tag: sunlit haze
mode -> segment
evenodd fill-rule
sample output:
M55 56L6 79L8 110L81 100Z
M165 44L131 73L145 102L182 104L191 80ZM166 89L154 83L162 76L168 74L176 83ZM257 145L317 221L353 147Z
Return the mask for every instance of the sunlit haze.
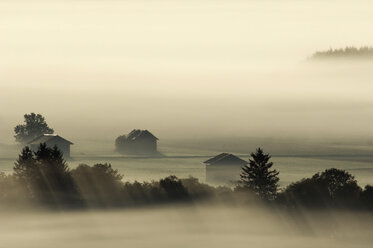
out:
M255 136L297 136L304 137L347 136L372 136L371 65L350 65L330 68L306 63L306 59L317 50L333 47L356 46L373 44L373 33L369 31L373 23L373 6L367 1L192 1L57 1L15 1L0 2L0 54L0 99L1 109L0 122L1 138L7 143L12 141L12 127L21 121L24 113L33 111L43 113L59 134L80 139L112 139L119 133L130 132L134 127L150 128L163 138L194 136L227 136L232 135Z
M337 247L360 248L372 246L373 176L373 5L370 0L0 0L0 247L13 248L75 247L80 248L110 247L155 248L179 247L212 248L267 247L302 248Z

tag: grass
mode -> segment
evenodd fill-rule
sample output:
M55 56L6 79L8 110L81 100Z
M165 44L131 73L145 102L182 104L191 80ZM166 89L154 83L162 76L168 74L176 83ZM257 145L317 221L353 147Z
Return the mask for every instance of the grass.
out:
M72 152L73 160L67 162L73 168L82 163L92 165L96 163L111 163L114 168L124 175L124 180L129 181L143 181L156 180L171 175L175 175L181 178L192 176L197 178L204 182L205 180L205 167L202 162L208 158L217 154L223 151L221 147L208 144L200 144L200 146L193 144L188 147L183 147L179 144L168 143L165 145L160 146L160 151L168 156L163 158L152 158L130 157L121 156L114 152L113 146L112 142L77 141L72 148ZM323 144L319 145L316 151L315 144L308 145L303 143L298 146L303 148L295 153L286 153L287 150L295 151L286 145L280 144L277 147L269 143L263 145L266 152L273 153L274 168L280 171L281 187L285 185L329 168L335 168L344 169L355 175L359 183L363 186L367 184L373 184L373 157L372 146L362 148L357 145L343 146L334 145L324 149ZM0 171L11 173L15 160L17 159L18 147L14 145L3 145L0 154ZM241 154L242 158L247 160L249 156L248 152L244 155L244 151L250 151L254 149L256 145L242 146L249 143L241 141L243 143L228 143L228 147L234 147L235 149L227 152L232 152L236 154ZM326 153L321 154L314 153L322 150ZM310 151L305 153L302 151Z
M99 158L89 157L82 157L68 162L72 169L81 163L91 164L107 162L112 164L113 168L118 169L120 173L124 175L124 180L129 181L145 181L156 180L171 175L175 175L181 178L192 176L197 178L204 182L205 180L205 168L203 163L204 159L200 157L180 158L136 158L114 157ZM274 167L280 171L281 186L285 186L290 183L298 180L302 178L311 176L315 173L330 168L337 168L346 170L353 174L361 185L373 184L373 167L371 162L351 161L344 161L327 158L287 157L273 157ZM14 160L10 159L0 159L0 171L8 172L12 171Z

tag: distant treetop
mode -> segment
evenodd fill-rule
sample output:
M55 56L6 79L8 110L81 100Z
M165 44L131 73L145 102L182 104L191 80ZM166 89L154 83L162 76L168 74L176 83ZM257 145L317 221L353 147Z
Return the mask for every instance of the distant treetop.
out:
M55 131L51 128L50 128L46 122L44 117L40 114L31 113L29 114L25 114L24 117L24 124L17 125L14 129L16 141L20 143L25 144L30 141L41 135L46 134L51 134Z
M354 47L349 47L337 49L334 49L330 48L329 50L325 51L318 51L312 55L311 59L373 59L373 47L369 46L366 46L358 48Z

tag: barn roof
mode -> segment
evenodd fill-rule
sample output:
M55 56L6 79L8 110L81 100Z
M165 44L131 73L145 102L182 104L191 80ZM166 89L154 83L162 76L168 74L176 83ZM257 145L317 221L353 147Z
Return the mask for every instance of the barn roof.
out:
M127 135L127 139L132 141L137 139L140 138L146 138L158 140L159 139L152 134L152 133L147 130L134 129Z
M236 156L232 154L226 153L222 153L214 157L203 162L203 163L211 165L214 164L239 164L244 165L248 164L248 162L244 160L243 160Z
M44 134L37 137L29 142L28 143L29 145L34 144L36 144L37 145L41 143L45 143L50 141L54 139L59 139L72 145L73 143L67 140L56 134Z

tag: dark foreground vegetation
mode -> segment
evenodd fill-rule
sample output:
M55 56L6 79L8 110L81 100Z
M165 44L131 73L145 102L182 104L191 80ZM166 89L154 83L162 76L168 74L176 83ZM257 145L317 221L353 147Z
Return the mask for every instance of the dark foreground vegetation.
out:
M338 49L330 49L326 51L319 51L313 54L312 59L373 59L373 47L370 47L366 46L358 48L354 47L349 47Z
M123 176L109 164L96 164L92 166L82 164L73 169L69 168L60 151L56 148L48 148L45 144L41 144L37 152L33 152L28 147L24 148L15 164L13 173L8 175L0 173L0 205L6 208L35 206L56 209L81 208L103 208L126 207L177 202L191 202L208 200L236 204L246 204L259 201L268 204L288 209L309 208L318 208L322 209L331 208L373 210L373 186L369 185L362 189L352 175L345 171L336 169L330 169L293 183L283 189L278 190L278 172L271 169L270 155L265 153L260 149L251 154L250 164L242 169L241 180L235 188L225 187L214 187L201 183L196 178L179 179L173 175L157 181L145 182L123 182Z

